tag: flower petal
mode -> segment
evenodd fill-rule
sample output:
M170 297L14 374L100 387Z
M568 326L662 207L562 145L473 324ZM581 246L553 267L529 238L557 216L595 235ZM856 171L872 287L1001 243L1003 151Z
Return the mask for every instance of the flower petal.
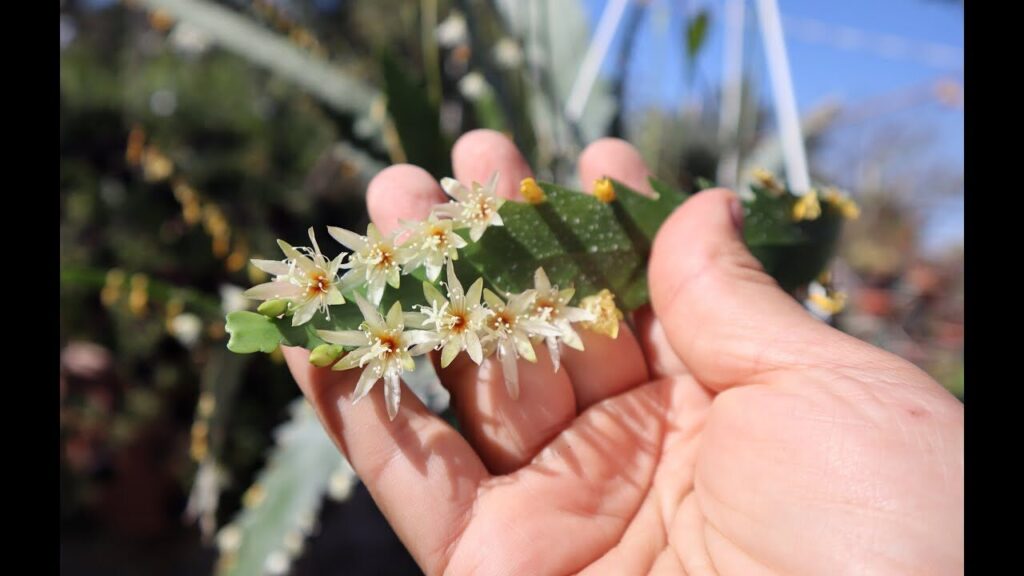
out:
M397 374L390 374L385 377L385 394L386 404L389 420L393 420L397 415L399 407L401 392L401 380Z
M432 307L439 310L448 300L437 289L434 285L429 282L423 281L423 291L426 302Z
M558 372L560 365L560 348L558 338L548 338L545 340L554 368L554 372Z
M340 227L328 226L328 231L331 237L341 244L353 251L359 251L366 247L367 242L366 238L354 232Z
M465 304L468 309L479 305L480 303L481 295L483 287L483 278L478 278L470 287L465 299Z
M253 259L249 261L257 268L269 274L277 276L282 276L287 275L290 271L290 265L285 261Z
M484 299L488 306L492 308L503 308L505 304L500 297L490 290L485 288L483 291L483 295Z
M458 181L449 177L444 177L440 182L441 186L447 195L461 201L465 198L469 191Z
M279 239L277 242L279 246L288 258L293 259L296 264L300 269L308 274L317 270L315 265L311 260L289 244Z
M375 372L376 362L372 362L365 367L359 379L353 395L352 403L355 404L369 393L373 386L379 378Z
M371 351L370 347L364 347L351 352L342 357L332 368L332 370L339 371L350 369L360 366L360 361Z
M377 275L372 278L367 287L367 295L372 303L377 306L381 302L385 286L385 280L383 276Z
M460 343L453 338L444 346L441 357L441 364L442 368L447 367L455 358L461 350Z
M341 292L336 286L332 286L329 290L327 294L327 305L340 305L345 303L345 299Z
M439 339L438 335L435 332L427 330L409 330L402 333L402 341L407 346L419 345L427 343L433 343L436 345Z
M479 365L482 361L483 357L483 353L480 340L477 334L472 331L468 331L464 336L464 343L466 351L472 360Z
M317 335L322 339L329 343L350 347L369 346L369 340L363 331L355 330L334 331L328 330L317 330Z
M499 344L498 355L500 359L502 367L504 381L509 395L513 399L518 399L519 393L519 386L516 356L512 348L512 343L506 340Z
M356 293L355 297L357 305L371 331L383 331L385 328L384 322L377 308L360 295Z
M260 284L248 289L243 294L244 297L258 300L266 300L278 298L293 298L301 294L302 290L299 286L283 281L277 281Z
M292 326L299 326L306 323L312 319L318 309L318 299L310 299L295 309L292 319Z
M396 301L388 311L386 319L386 323L389 329L402 331L404 328L404 317L400 301Z
M538 268L535 272L534 277L535 287L538 292L547 292L552 288L548 277L543 269L544 268Z
M521 331L516 331L513 335L516 350L519 356L520 357L530 362L536 362L536 355L528 336Z

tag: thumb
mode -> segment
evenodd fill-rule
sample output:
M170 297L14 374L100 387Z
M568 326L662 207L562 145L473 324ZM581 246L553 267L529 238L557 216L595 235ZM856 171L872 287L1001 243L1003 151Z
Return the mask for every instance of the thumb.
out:
M672 214L662 227L654 241L649 268L649 283L653 308L674 351L698 380L715 390L721 390L768 371L799 366L828 365L833 358L843 357L843 348L859 348L862 343L815 319L768 275L746 247L741 236L742 209L736 194L723 188L697 193Z

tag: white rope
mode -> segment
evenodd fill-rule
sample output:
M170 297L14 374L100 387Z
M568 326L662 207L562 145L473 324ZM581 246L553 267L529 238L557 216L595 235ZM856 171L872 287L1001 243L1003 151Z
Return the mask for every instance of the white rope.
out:
M781 140L788 184L794 194L802 195L811 189L805 149L799 124L797 108L778 8L775 0L756 0L763 42L765 50L773 92L773 103Z
M725 7L725 34L723 62L723 91L720 109L719 140L723 150L723 154L718 166L717 175L717 184L726 187L733 187L737 184L739 165L739 144L738 139L742 105L742 88L745 0L727 0Z
M583 111L588 100L599 71L620 23L624 12L629 0L609 0L603 12L596 31L586 52L578 73L571 88L566 107L566 115L569 121L578 122L582 116Z

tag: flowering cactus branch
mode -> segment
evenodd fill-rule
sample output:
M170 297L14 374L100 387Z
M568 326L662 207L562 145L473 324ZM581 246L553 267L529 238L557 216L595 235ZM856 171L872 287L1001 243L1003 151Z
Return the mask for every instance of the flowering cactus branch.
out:
M495 355L500 362L509 396L519 397L518 360L537 362L535 345L545 345L557 372L563 345L582 351L585 345L577 330L587 330L615 338L623 314L648 302L646 267L651 244L662 223L688 196L652 178L653 198L611 179L599 179L589 195L529 179L519 183L524 202L507 201L496 195L497 173L486 183L467 186L447 177L440 182L452 200L439 205L421 222L406 222L386 236L371 224L364 234L328 226L329 235L347 250L332 258L324 254L311 227L308 246L298 248L279 240L284 260L253 260L253 264L272 278L248 290L245 296L262 301L256 313L239 311L228 316L229 348L238 353L273 351L281 343L308 347L312 364L337 370L361 370L353 401L360 401L382 379L389 418L398 415L403 375L414 368L414 358L438 350L442 369L464 352L475 364ZM747 208L746 241L782 286L796 290L819 276L832 253L841 219L856 216L856 205L833 189L796 196L766 172L759 172Z

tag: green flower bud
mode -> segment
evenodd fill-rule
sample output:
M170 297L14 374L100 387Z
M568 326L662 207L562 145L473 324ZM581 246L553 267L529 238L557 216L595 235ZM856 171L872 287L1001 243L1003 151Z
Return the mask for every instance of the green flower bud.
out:
M258 312L268 317L275 318L281 315L287 311L288 301L280 299L266 301L260 304L257 309Z
M323 368L331 365L339 359L343 352L342 347L338 345L325 343L318 346L311 351L309 358L310 363L315 366Z

